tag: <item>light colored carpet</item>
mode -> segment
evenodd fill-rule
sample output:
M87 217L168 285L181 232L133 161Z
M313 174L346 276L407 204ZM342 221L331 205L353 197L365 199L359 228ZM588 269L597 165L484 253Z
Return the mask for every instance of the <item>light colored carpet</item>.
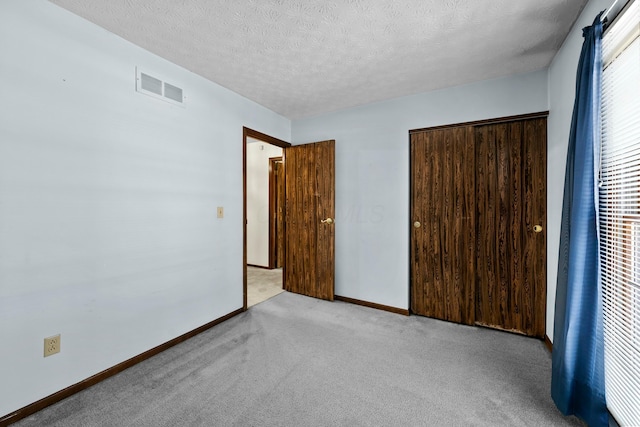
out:
M327 302L285 292L217 326L113 377L19 422L17 426L333 426L582 426L576 418L565 418L557 411L550 397L551 357L540 341L509 333L454 324L417 316L408 317L341 302Z
M248 266L247 269L247 305L250 307L267 300L280 293L283 292L283 284L282 269L275 269L271 270Z

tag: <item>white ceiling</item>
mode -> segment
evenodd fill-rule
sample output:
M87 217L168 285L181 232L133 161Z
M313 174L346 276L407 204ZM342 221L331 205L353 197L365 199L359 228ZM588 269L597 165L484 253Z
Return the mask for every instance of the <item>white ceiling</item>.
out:
M223 86L291 119L301 118L391 98L544 68L549 64L587 0L49 0L160 56Z

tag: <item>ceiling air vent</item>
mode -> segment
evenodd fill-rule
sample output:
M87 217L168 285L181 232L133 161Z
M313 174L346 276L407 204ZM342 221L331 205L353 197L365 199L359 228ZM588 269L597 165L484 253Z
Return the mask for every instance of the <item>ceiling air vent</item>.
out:
M183 89L170 83L165 82L159 78L136 69L136 90L141 93L178 105L184 106L185 97L183 93Z

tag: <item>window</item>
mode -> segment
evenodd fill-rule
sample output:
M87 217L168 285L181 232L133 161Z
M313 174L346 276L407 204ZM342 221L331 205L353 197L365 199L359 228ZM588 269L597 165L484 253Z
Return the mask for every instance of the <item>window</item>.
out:
M600 219L600 256L602 272L605 352L605 382L607 405L610 411L621 425L640 426L640 38L640 0L635 0L626 7L603 37L602 126L602 144L600 174L599 209Z

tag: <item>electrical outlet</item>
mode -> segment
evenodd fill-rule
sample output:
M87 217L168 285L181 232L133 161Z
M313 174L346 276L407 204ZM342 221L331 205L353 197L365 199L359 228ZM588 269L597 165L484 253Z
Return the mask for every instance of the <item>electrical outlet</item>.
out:
M61 337L59 333L58 335L52 336L44 339L44 357L50 356L60 352Z
M224 216L224 211L223 207L217 207L217 218L223 218Z

